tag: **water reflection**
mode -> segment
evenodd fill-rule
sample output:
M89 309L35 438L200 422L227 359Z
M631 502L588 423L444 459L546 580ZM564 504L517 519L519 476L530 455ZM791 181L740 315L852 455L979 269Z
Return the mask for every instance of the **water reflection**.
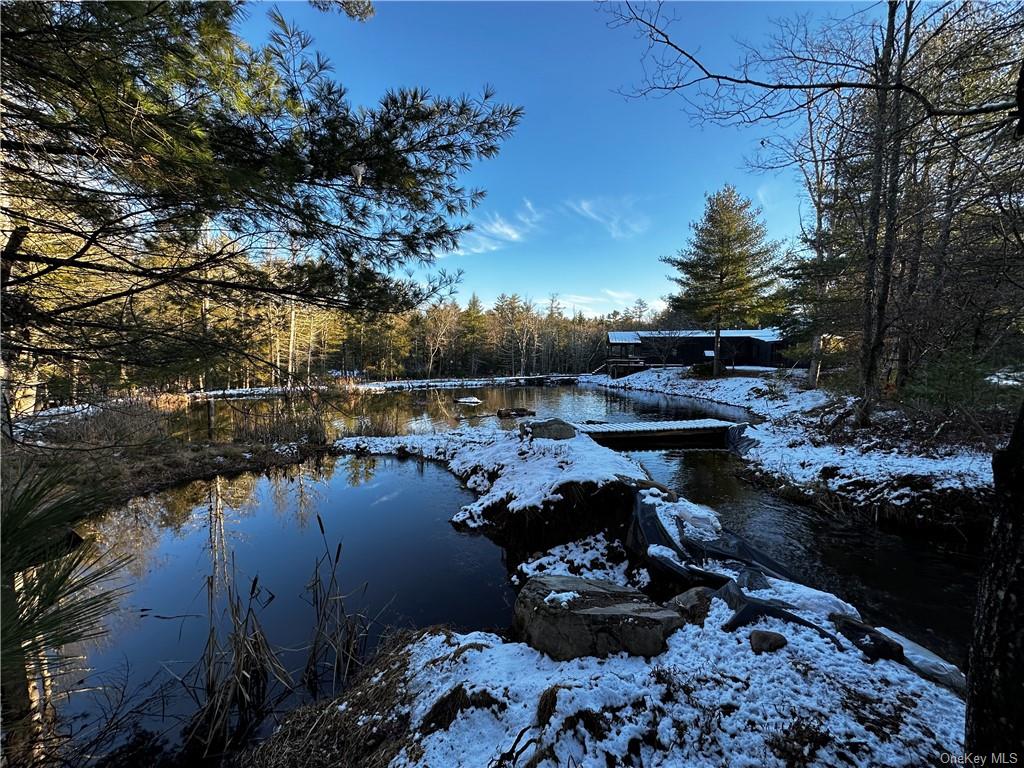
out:
M245 583L257 576L270 598L260 617L274 645L298 649L308 642L313 620L303 593L325 545L316 518L322 519L330 548L341 542L340 578L349 594L345 607L380 619L372 628L376 638L385 625L416 626L444 623L467 629L500 628L510 623L512 598L501 550L486 539L456 533L446 521L473 497L443 467L426 462L377 457L348 457L284 468L265 475L252 474L193 483L131 503L92 525L103 546L135 557L123 579L133 585L132 595L114 618L107 642L84 649L95 680L127 680L129 689L153 679L174 681L200 655L209 633L207 585L219 596L227 583ZM634 453L656 479L719 511L726 524L799 574L808 584L837 593L860 608L869 621L887 625L962 664L965 658L978 564L869 528L829 519L748 485L738 477L738 459L721 451L663 451ZM221 440L243 439L269 420L284 418L299 421L314 408L325 415L329 434L433 432L460 426L496 425L514 429L515 421L496 418L499 408L521 408L574 421L629 421L703 417L710 414L672 398L574 387L466 388L462 389L325 398L309 403L274 400L220 402L216 405L214 430ZM181 436L206 439L206 406L199 403L175 418ZM475 407L454 402L467 395L483 401ZM289 662L300 667L303 657L297 653Z
M341 545L339 573L347 611L376 618L368 630L371 645L386 628L447 623L466 629L502 629L510 623L512 596L501 550L486 538L457 533L447 522L453 512L473 498L448 471L433 463L387 458L348 457L335 461L296 466L262 476L250 475L199 482L133 502L93 524L93 534L113 552L133 554L133 563L122 577L133 586L130 597L110 620L107 638L84 649L92 670L91 685L104 681L134 689L152 680L183 679L210 639L211 623L223 632L223 599L230 584L245 592L257 576L261 604L259 619L273 646L292 650L281 657L299 679L314 621L306 592L319 557ZM188 700L170 704L164 714L188 715ZM93 705L85 700L70 705L66 714L72 717Z
M674 398L648 393L620 394L597 388L532 386L504 388L495 387L423 391L399 391L359 396L345 395L312 395L310 399L297 399L287 402L279 398L218 401L215 408L214 437L223 441L258 436L269 424L298 419L315 411L323 416L329 440L344 434L403 434L431 432L465 426L497 425L506 428L514 428L514 420L496 418L498 409L523 408L534 411L541 417L557 416L569 420L635 421L674 418L700 418L708 416L706 408ZM172 417L172 431L184 440L206 440L208 412L205 402L193 402L187 410ZM461 397L476 397L483 402L475 406L454 402ZM725 418L742 418L744 412L734 409Z

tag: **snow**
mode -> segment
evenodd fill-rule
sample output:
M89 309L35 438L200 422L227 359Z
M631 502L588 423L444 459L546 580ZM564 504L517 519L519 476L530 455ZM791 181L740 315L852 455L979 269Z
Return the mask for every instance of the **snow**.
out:
M920 671L928 678L942 683L954 690L966 690L966 680L964 674L953 664L943 659L934 653L890 629L883 627L877 627L878 631L900 643L903 647L905 657L909 664Z
M642 499L655 506L660 521L663 527L671 536L675 537L679 527L677 523L682 523L685 535L692 539L710 541L715 539L721 534L721 525L717 514L712 508L681 498L671 499L659 489L647 489L642 492Z
M356 389L365 393L381 393L393 391L478 388L496 386L521 386L553 379L562 380L575 380L577 376L568 374L548 374L546 375L493 377L485 378L416 379L360 383L356 385Z
M289 394L300 395L311 390L325 390L324 386L313 385L289 388L280 386L252 387L196 391L188 393L188 397L192 399L241 399L273 397Z
M38 411L32 416L36 419L46 419L72 417L80 417L93 414L99 411L99 406L88 404L78 404L76 405L70 405L58 406Z
M868 501L883 492L892 504L906 501L908 496L900 491L902 477L913 476L927 478L934 488L975 488L992 486L991 458L989 454L957 446L923 455L919 446L904 443L897 448L878 449L867 443L842 444L825 442L816 429L817 419L811 412L829 403L830 395L822 390L802 390L791 377L731 377L719 379L692 379L679 369L650 369L621 379L599 376L582 377L580 382L615 389L634 389L698 399L712 404L743 408L762 422L748 427L743 436L754 441L745 456L763 469L796 485L811 487L822 486L856 500Z
M16 435L29 435L49 427L93 415L101 411L99 406L88 404L80 404L71 406L58 406L19 416L13 426L13 430Z
M388 437L352 437L338 440L334 447L345 452L363 451L375 454L407 453L429 459L442 461L478 495L477 500L458 511L451 520L469 527L479 527L485 524L484 513L490 508L504 505L512 513L540 507L549 502L560 500L559 488L570 483L593 483L597 488L615 480L648 480L646 473L638 463L598 444L584 434L568 440L541 439L523 440L518 434L495 428L467 428L442 433Z
M1020 387L1024 386L1024 371L1020 371L1006 368L998 371L986 377L986 381L997 386L1016 387Z
M544 598L544 602L549 605L556 604L562 607L566 607L571 601L580 597L579 593L574 591L558 592L552 591Z
M930 764L940 752L961 753L964 705L958 698L893 661L864 662L859 651L846 643L842 652L811 629L767 617L755 626L785 634L789 645L773 654L754 655L748 644L749 627L729 634L720 629L733 613L721 600L713 600L703 627L689 623L669 637L667 651L649 660L622 654L603 659L587 657L559 663L521 643L506 643L492 633L427 633L411 646L405 677L405 712L414 731L437 701L460 684L469 693L488 691L500 705L462 710L448 728L417 735L413 754L407 746L392 762L392 766L480 766L497 764L502 752L527 745L519 765L538 755L537 766L631 764L650 766L786 766L781 737L798 738L797 724L823 735L806 754L808 765L864 764L894 766ZM544 696L551 714L542 722L538 705Z
M479 766L509 763L501 755L523 749L517 762L540 766L630 764L653 766L786 766L793 748L802 749L808 765L865 764L895 766L930 763L939 752L961 752L965 704L950 691L925 679L909 667L885 659L870 665L853 645L844 641L842 650L811 628L768 617L730 633L721 629L733 612L716 598L703 625L686 624L669 637L665 652L651 659L622 655L557 662L525 645L483 632L426 631L407 648L408 659L394 716L408 719L411 736L392 766ZM497 428L463 428L449 432L405 436L343 438L334 445L341 451L409 454L446 463L479 497L452 518L474 528L485 524L485 512L496 505L520 512L560 498L560 487L570 482L602 484L619 479L646 480L646 473L637 463L580 435L569 440L527 439ZM811 403L824 403L823 393L802 393L783 382L766 391L762 380L682 383L679 388L724 398L765 417L762 440L770 449L784 438L810 443L809 428L800 420ZM602 532L534 554L511 577L518 584L537 574L571 574L635 587L650 581L645 569L631 570L621 542ZM798 616L835 635L829 613L859 615L855 608L834 595L781 579L767 578L767 588L748 591L752 597L786 602ZM641 492L669 533L713 540L722 529L715 510L650 487ZM484 692L499 703L463 708L447 728L420 729L434 705L460 685L469 697ZM748 636L755 628L783 633L789 644L773 654L754 655ZM569 608L578 593L550 591L544 601ZM702 567L735 579L734 565L711 560ZM680 559L674 549L653 545L648 555Z
M609 540L604 531L566 544L554 546L543 553L536 554L518 567L517 574L512 577L513 583L522 585L529 578L539 575L568 575L613 582L622 586L640 586L646 575L637 574L631 579L623 543L617 539Z

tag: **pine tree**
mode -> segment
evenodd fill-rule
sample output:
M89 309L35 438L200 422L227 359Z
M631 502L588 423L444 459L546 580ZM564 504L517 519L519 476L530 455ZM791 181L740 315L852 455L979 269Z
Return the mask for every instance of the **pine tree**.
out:
M676 269L679 274L669 277L682 289L681 293L668 297L673 311L684 312L715 333L714 348L714 375L718 377L720 370L721 329L726 326L751 324L755 322L767 298L772 279L772 270L778 255L778 244L767 239L766 228L752 202L738 194L734 187L726 185L723 189L707 197L703 219L691 225L693 232L689 245L675 256L665 257L661 260Z
M478 375L487 339L487 322L483 306L477 295L474 293L462 313L459 322L462 332L461 336L462 350L464 357L464 369L472 376Z

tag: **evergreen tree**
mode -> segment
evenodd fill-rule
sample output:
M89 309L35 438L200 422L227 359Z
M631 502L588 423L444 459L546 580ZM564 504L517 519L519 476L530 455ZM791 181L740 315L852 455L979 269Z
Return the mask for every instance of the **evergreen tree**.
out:
M399 266L431 262L436 254L455 249L467 225L460 220L481 200L484 192L461 185L460 177L477 160L494 156L520 119L519 108L496 103L488 90L479 99L438 97L418 88L389 91L375 105L355 108L308 35L271 9L272 30L265 45L255 48L237 34L243 13L240 3L2 3L4 118L2 133L5 175L2 276L4 396L8 403L36 398L26 383L39 381L45 365L165 367L232 353L237 340L216 330L208 312L190 313L183 308L220 302L223 315L265 304L285 305L290 338L301 306L361 312L403 311L444 295L458 277L441 272L424 282L401 276ZM372 8L366 2L322 2L317 6L365 19ZM184 311L170 315L153 310L170 292ZM284 360L294 368L296 347L289 337Z
M487 322L483 306L478 296L474 292L462 313L458 324L462 330L461 340L464 370L472 376L476 376L479 372L487 340Z
M714 332L714 376L720 374L721 331L723 327L754 324L765 305L773 278L772 271L778 252L778 244L767 239L766 229L751 201L739 195L734 187L726 185L723 189L707 197L703 218L692 225L693 233L689 245L675 256L665 257L661 260L676 269L679 274L669 277L682 289L682 293L668 297L672 309L686 313Z

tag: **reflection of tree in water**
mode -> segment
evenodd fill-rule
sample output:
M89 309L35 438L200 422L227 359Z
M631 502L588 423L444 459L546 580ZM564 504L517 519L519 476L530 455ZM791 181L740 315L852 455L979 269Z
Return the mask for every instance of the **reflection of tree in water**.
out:
M301 531L307 527L323 497L320 488L333 476L335 467L333 461L324 461L315 460L282 468L268 474L274 513L279 518L291 519Z
M353 488L366 483L373 479L376 469L378 458L371 456L349 456L344 461L344 467L348 485Z
M666 463L673 467L670 479L667 484L697 503L714 504L730 501L741 495L743 490L740 486L741 480L725 465L730 459L729 455L722 452L712 451L691 450L669 452L666 456Z

